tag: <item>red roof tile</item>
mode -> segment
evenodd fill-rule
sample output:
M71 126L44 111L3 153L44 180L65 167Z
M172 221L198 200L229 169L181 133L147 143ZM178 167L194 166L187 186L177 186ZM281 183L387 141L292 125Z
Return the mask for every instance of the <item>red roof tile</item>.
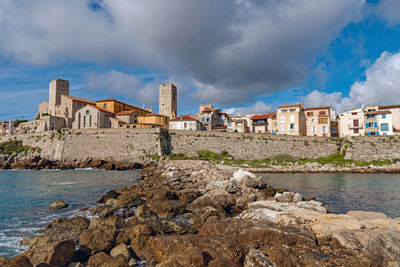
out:
M266 114L262 115L256 115L251 117L250 119L267 119L272 118L276 116L276 114Z
M197 119L192 117L188 115L182 115L182 116L172 119L169 120L171 121L198 121Z
M311 110L316 110L329 109L330 111L331 107L329 106L325 106L321 107L309 107L305 108L306 111Z
M379 109L387 109L396 108L400 108L400 105L386 105L384 106L378 106Z
M96 102L89 100L84 99L70 96L64 95L67 97L71 99L76 101L85 103L95 105L96 103Z

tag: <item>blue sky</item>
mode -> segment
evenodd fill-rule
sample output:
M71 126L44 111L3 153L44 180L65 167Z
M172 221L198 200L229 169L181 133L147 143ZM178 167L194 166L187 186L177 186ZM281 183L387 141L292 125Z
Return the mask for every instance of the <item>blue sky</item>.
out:
M233 0L210 1L171 0L168 6L161 0L109 0L95 1L5 0L0 3L0 110L0 120L23 118L34 119L39 103L48 100L48 84L53 79L62 77L70 81L70 94L77 97L98 100L111 97L139 106L158 108L158 84L172 81L179 86L178 114L197 113L199 103L210 103L227 111L241 114L249 112L259 113L271 112L280 104L301 102L308 106L330 105L338 111L366 104L387 104L400 103L400 14L395 10L400 10L400 1L394 0L371 1L357 0L283 0L279 1Z

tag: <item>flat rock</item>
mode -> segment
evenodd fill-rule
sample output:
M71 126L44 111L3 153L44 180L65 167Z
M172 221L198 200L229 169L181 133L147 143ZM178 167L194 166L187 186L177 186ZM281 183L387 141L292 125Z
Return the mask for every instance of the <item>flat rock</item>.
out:
M69 205L65 202L61 200L58 200L54 202L49 206L49 209L56 210L62 209L68 207Z

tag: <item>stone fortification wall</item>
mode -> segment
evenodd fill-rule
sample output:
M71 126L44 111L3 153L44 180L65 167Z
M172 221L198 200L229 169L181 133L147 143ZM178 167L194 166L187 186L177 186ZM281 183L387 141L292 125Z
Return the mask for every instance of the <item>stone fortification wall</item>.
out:
M24 145L42 148L41 157L58 160L62 159L79 160L89 157L96 159L124 161L134 161L139 160L147 155L165 155L171 153L182 153L188 156L196 156L198 150L207 150L219 153L225 150L236 159L255 160L269 158L279 154L288 154L300 158L315 158L327 156L339 152L346 152L346 158L358 160L400 159L400 137L355 137L342 140L317 137L303 137L255 134L225 133L217 132L182 131L172 130L168 132L158 129L102 129L98 130L71 130L17 135L13 137L0 137L0 142L6 141L15 138L23 141Z
M236 159L256 160L269 158L279 154L288 154L300 158L314 158L327 156L338 152L338 147L337 142L327 138L286 136L259 134L245 134L235 133L213 132L177 131L170 130L171 140L171 150L173 154L182 153L189 156L195 156L197 150L207 150L219 153L225 150Z
M45 132L38 134L32 134L16 135L15 139L22 140L24 145L41 148L41 156L48 159L57 160L65 159L72 160L76 159L79 160L89 157L94 159L98 159L122 161L138 160L147 155L161 155L162 151L160 138L163 138L162 130L158 129L100 129L98 130L73 130ZM14 138L5 137L0 139L0 142Z
M346 158L369 161L383 159L400 159L400 136L365 136L361 137L347 138L342 146L342 150L346 149Z

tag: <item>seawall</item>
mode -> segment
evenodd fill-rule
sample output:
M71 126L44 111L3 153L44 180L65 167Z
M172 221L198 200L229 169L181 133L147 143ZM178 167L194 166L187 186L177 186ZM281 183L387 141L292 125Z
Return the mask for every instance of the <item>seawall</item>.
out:
M160 129L101 129L97 130L72 130L47 132L38 134L24 134L11 137L0 137L0 143L14 138L23 141L24 145L41 148L41 156L52 160L75 159L79 160L89 157L95 159L123 161L137 161L149 155L165 155L169 153L182 153L188 156L196 156L196 150L207 150L219 153L225 150L236 159L256 160L269 158L279 154L288 154L300 158L315 158L328 156L334 153L345 152L347 158L358 160L393 159L400 159L400 144L399 137L360 137L344 139L333 138L303 137L256 134L249 134L214 132L182 131L167 131Z

